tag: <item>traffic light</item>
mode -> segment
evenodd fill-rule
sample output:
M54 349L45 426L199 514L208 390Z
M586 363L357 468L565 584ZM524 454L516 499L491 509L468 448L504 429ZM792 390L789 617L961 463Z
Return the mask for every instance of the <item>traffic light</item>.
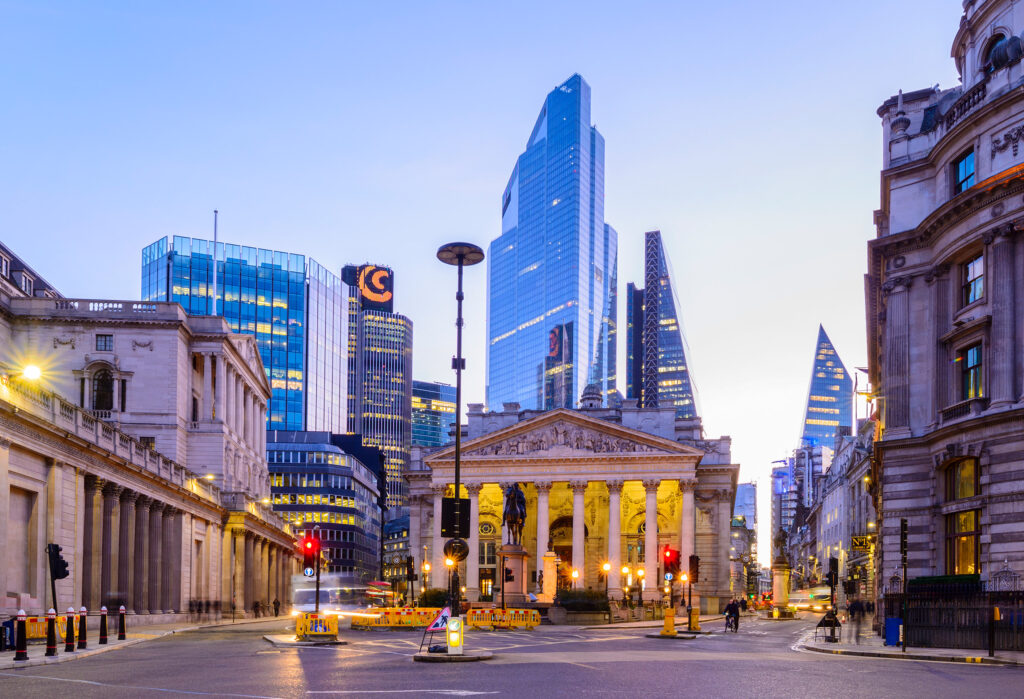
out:
M415 572L415 562L413 556L406 556L406 580L410 582L414 581L418 578Z
M301 540L300 545L302 550L304 562L304 573L307 577L311 577L315 572L318 565L319 558L320 544L319 540L312 536L306 536Z
M677 577L680 572L680 552L667 546L663 554L664 567L664 572Z
M699 567L700 557L696 555L689 555L689 583L695 584L699 582Z
M503 580L506 582L510 582L514 581L514 575L512 569L508 567L504 567L504 576Z
M62 547L56 544L50 543L46 548L49 560L49 565L51 573L51 577L55 580L63 579L69 577L69 571L68 564L61 555Z

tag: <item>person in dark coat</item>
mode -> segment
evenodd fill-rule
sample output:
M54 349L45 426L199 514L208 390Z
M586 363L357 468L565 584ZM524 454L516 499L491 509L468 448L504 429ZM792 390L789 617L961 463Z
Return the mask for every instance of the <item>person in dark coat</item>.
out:
M280 615L279 614L281 603L276 597L273 601L274 616L276 617Z
M855 643L859 645L861 628L866 612L865 605L859 598L855 598L848 606L848 610L849 616L854 626L854 633Z

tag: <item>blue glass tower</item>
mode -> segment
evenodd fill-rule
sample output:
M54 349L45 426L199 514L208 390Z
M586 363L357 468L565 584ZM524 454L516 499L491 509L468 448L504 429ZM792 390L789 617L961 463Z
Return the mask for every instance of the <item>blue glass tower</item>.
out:
M664 251L660 231L650 231L645 234L645 287L639 290L633 283L627 284L627 398L638 400L641 407L675 406L677 418L693 418L698 416L695 393L687 358L686 343L672 285L668 261Z
M804 447L822 445L831 447L836 435L848 435L852 433L853 382L823 327L819 325L814 363L801 437Z
M179 302L190 315L222 315L234 332L254 335L273 394L267 412L267 430L315 430L342 433L346 431L345 409L347 392L347 296L340 278L310 259L294 254L221 243L216 243L217 279L215 300L213 280L214 244L210 241L175 236L171 241L162 238L142 250L142 300Z
M412 445L432 447L442 446L450 442L449 431L455 420L455 409L456 391L455 387L447 384L414 380L412 400Z
M597 382L606 397L615 390L615 286L617 275L617 233L604 222L604 139L590 121L590 86L577 73L548 94L523 152L518 158L502 197L502 234L490 244L488 259L488 288L487 405L498 409L505 402L516 402L526 409L574 408L585 385Z

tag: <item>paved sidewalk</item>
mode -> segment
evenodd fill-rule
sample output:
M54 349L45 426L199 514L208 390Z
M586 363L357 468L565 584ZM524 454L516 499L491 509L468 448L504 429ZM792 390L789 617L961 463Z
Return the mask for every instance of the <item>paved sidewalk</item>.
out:
M997 651L993 657L989 657L986 649L921 648L909 647L905 653L897 646L885 646L882 638L871 633L867 629L861 635L859 644L854 641L852 627L843 626L843 641L836 643L825 642L821 633L816 641L812 630L800 639L796 647L800 649L829 654L904 660L974 663L996 665L1024 665L1024 652Z
M224 620L213 622L187 622L149 625L129 626L126 632L126 640L122 641L116 640L116 621L112 633L108 634L109 642L105 645L98 645L98 632L92 629L90 624L88 643L88 648L70 653L64 653L65 641L59 637L57 646L58 656L45 657L45 644L33 643L28 644L29 659L25 661L13 661L14 651L0 653L0 670L54 664L87 657L170 635L204 628L272 622L275 617L262 617L257 619ZM277 617L281 622L286 622L289 617Z

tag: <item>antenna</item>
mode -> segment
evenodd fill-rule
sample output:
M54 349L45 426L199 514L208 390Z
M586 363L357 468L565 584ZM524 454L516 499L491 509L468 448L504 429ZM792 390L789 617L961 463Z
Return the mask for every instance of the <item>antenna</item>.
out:
M211 311L208 315L216 315L217 278L217 236L218 210L214 210L214 225L213 248L212 279L212 292Z

